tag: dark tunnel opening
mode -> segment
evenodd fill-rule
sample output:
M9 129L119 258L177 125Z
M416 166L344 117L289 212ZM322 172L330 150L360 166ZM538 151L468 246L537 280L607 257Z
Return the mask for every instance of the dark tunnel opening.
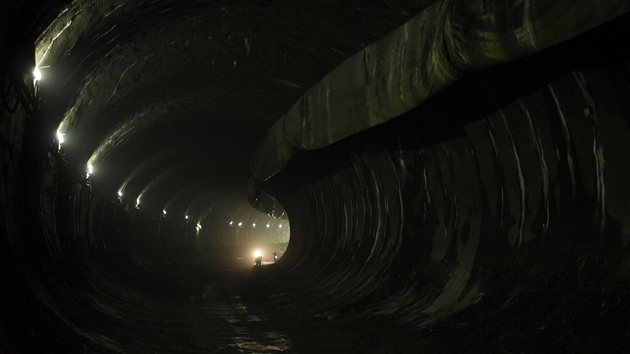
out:
M579 1L567 10L537 1L531 8L520 2L481 1L479 10L457 1L404 1L397 4L351 1L333 4L325 1L135 1L41 1L35 15L23 1L2 6L2 79L0 217L1 306L0 352L137 353L297 353L624 352L630 349L630 178L630 8L623 2ZM553 33L542 31L535 19L557 10L563 17ZM414 33L400 29L416 20L431 24L434 18L448 29ZM458 48L459 57L433 55L439 41ZM515 43L534 36L539 41L523 54ZM34 84L30 71L36 64L42 67L42 79ZM254 251L263 253L263 265L254 267ZM483 29L482 19L492 18L493 30ZM563 28L576 30L556 40ZM411 108L405 99L421 97ZM589 13L581 23L574 14ZM406 61L412 51L419 62Z

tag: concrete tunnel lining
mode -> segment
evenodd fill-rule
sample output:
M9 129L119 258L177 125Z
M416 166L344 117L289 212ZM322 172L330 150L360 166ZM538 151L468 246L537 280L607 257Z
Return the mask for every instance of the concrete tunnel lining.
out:
M420 349L430 352L496 349L534 351L596 351L603 347L620 350L628 346L628 298L628 156L628 14L550 50L470 75L399 118L347 138L320 150L299 152L288 166L270 179L249 186L282 204L291 219L291 243L280 263L252 273L243 294L262 308L281 308L294 327L309 326L310 337L296 329L290 334L304 340L283 351L314 352L326 349L318 335L331 335L347 352ZM2 180L2 279L4 287L2 313L3 350L18 352L62 349L73 352L141 352L169 348L187 352L208 351L185 332L165 323L172 333L152 342L136 343L143 334L164 333L159 324L141 320L140 314L160 313L170 299L197 294L194 283L221 276L216 266L208 268L204 256L214 248L212 227L203 227L207 240L183 222L155 216L166 203L180 204L173 213L182 216L192 204L177 199L191 192L220 204L222 196L201 182L213 173L190 177L179 192L155 197L156 206L130 216L118 199L96 179L87 185L78 162L89 153L69 154L69 165L55 158L49 135L54 124L30 117L22 108L13 116L3 111ZM227 202L218 209L230 216L246 211L245 192L240 205ZM245 347L238 352L261 352L261 348ZM269 201L257 205L265 213ZM138 334L136 340L120 329ZM199 217L209 210L197 207ZM204 286L200 296L213 292ZM139 184L143 188L160 177Z
M626 2L610 3L605 7L600 7L589 1L579 1L562 5L539 2L517 2L500 5L485 1L460 3L456 1L437 1L409 21L346 60L308 90L272 128L254 154L251 169L254 177L263 182L290 162L296 150L308 150L320 148L399 116L470 73L511 61L543 50L582 33L630 10ZM562 25L552 19L562 17Z

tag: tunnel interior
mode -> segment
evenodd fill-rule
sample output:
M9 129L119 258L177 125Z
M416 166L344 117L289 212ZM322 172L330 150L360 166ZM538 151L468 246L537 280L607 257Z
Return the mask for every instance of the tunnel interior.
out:
M623 1L561 1L550 5L540 1L344 1L222 0L150 1L37 0L1 4L2 107L0 117L1 302L0 351L10 353L56 352L81 353L261 353L290 352L301 353L622 352L630 349L630 153L630 5ZM254 266L253 250L263 253L263 266Z

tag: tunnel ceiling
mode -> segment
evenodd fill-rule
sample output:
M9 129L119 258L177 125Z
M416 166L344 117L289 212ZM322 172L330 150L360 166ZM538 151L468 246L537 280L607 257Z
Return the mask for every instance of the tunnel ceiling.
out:
M140 196L140 209L158 213L164 208L175 208L172 214L202 213L218 200L226 201L236 195L246 198L245 185L249 175L248 164L253 151L269 129L296 101L305 91L347 58L419 13L433 1L322 1L264 0L230 1L205 0L171 1L108 1L80 0L67 5L36 42L35 60L43 75L39 85L42 108L51 127L51 141L57 128L63 138L60 151L67 161L84 175L92 165L91 184L114 197L120 190L124 202L132 206Z

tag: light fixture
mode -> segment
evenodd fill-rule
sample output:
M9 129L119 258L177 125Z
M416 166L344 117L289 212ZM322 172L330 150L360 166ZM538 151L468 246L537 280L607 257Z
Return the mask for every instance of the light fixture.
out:
M200 224L198 223L196 226L196 227L198 231L202 229L200 228L202 228Z
M41 72L38 67L35 67L33 71L34 80L37 81L41 80L42 77Z
M256 227L256 224L255 223L251 224L254 226L252 227Z
M64 134L62 134L58 129L56 133L57 139L59 144L62 144L64 141Z
M167 214L166 210L163 210L163 215L166 215Z
M242 226L242 222L239 222L238 225L239 227Z
M124 196L123 195L122 191L118 191L118 196L120 197Z
M185 215L185 219L188 220L189 216L187 215Z
M266 227L269 228L270 226L270 224L267 224Z
M93 171L94 173L94 168L91 163L88 162L88 167L87 165L88 170L87 175L84 177L90 177L90 175L91 175Z
M279 225L279 228L282 228L282 225Z
M231 221L230 220L229 225L233 225L233 221Z

